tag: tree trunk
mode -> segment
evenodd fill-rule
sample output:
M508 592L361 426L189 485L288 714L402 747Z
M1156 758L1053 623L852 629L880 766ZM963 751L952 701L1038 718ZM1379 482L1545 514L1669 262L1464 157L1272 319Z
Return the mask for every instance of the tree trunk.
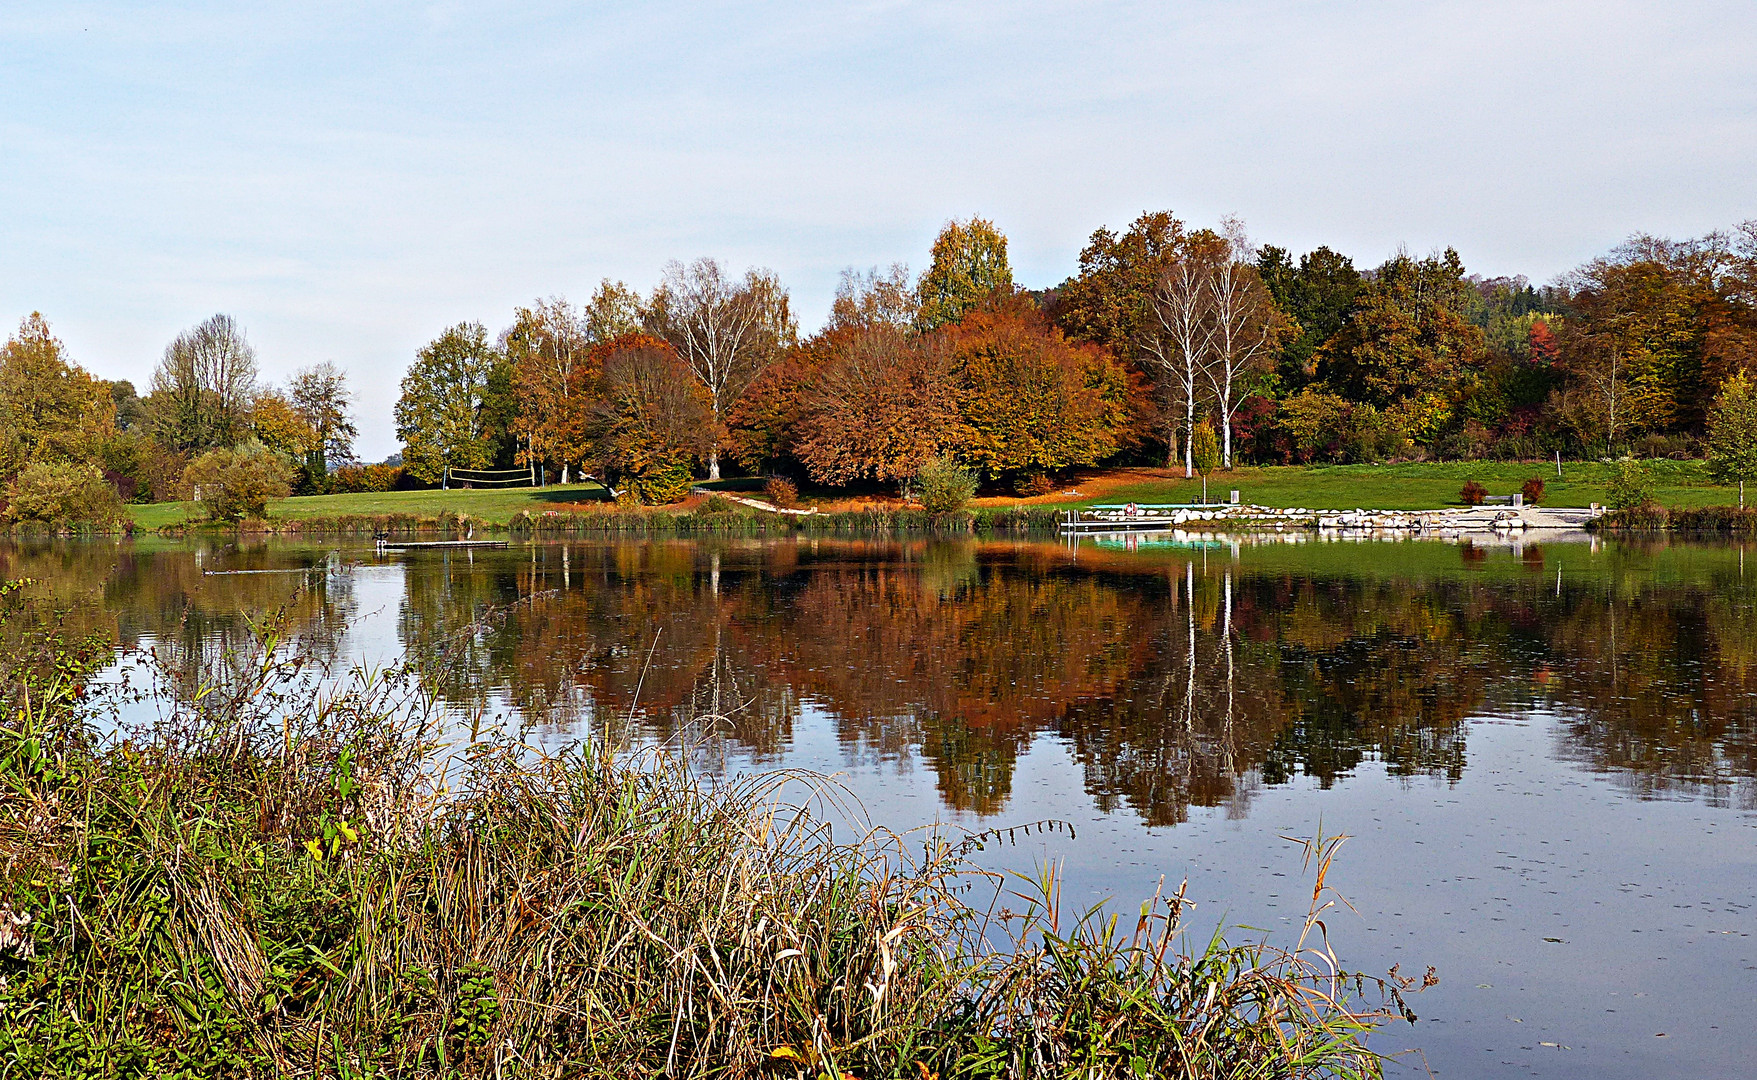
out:
M721 474L719 460L718 447L716 446L709 451L708 472L708 480L713 481L717 481L721 479Z
M1194 476L1195 472L1193 464L1193 433L1195 422L1193 394L1186 409L1186 416L1183 434L1185 475L1186 479Z

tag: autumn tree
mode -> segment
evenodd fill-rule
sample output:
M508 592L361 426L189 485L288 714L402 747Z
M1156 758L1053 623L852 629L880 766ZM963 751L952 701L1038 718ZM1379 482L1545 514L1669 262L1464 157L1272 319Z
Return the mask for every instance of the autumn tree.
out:
M1569 316L1560 327L1562 366L1570 377L1567 390L1584 400L1575 425L1583 439L1595 437L1614 447L1622 437L1640 432L1699 431L1718 387L1734 372L1757 367L1757 319L1742 293L1740 247L1725 235L1714 234L1680 242L1640 234L1607 256L1591 261L1567 277Z
M924 463L939 453L955 431L959 416L948 354L940 339L915 337L896 324L880 318L865 325L852 325L826 332L813 348L822 357L803 396L797 454L816 480L839 485L859 479L898 483L905 489Z
M317 435L307 461L307 470L319 478L325 476L331 466L348 465L354 461L353 443L358 433L351 415L352 398L345 373L334 364L327 361L297 370L288 384L287 396L294 412Z
M0 458L0 476L9 476L28 463L59 461L87 463L95 460L104 440L115 433L115 407L108 389L67 358L65 347L39 313L30 314L0 351Z
M1147 347L1156 317L1152 299L1161 282L1183 252L1187 236L1184 224L1169 212L1142 213L1121 235L1103 227L1095 231L1080 255L1078 274L1059 285L1045 305L1053 320L1071 339L1102 345L1142 375L1153 391L1152 408L1137 408L1135 418L1144 437L1166 443L1168 459L1175 456L1186 396L1178 392L1179 381L1161 368L1158 356Z
M604 278L578 313L586 337L593 344L603 343L628 334L642 331L645 308L638 292L622 282Z
M1127 372L1102 347L1068 342L1027 297L1007 297L968 312L959 323L947 325L935 333L948 351L957 398L958 424L949 445L962 460L990 474L1062 470L1070 466L1094 464L1118 452L1127 437L1131 386Z
M905 330L915 325L920 317L920 297L911 284L908 268L903 263L895 263L885 270L873 267L863 273L847 267L841 273L826 329L831 331L882 326Z
M925 331L955 322L996 293L1011 294L1013 281L1007 255L1007 239L991 222L979 217L973 217L967 221L950 220L942 229L931 248L931 261L918 286L920 327Z
M251 433L269 450L282 455L291 464L304 465L310 455L317 451L322 439L317 432L302 416L287 396L276 390L270 389L259 393L253 405L251 417Z
M569 482L569 464L583 460L588 451L588 421L598 372L588 364L595 341L588 313L560 298L550 298L516 310L513 325L501 336L501 347L511 360L517 412L514 428L521 443L517 458L529 465L544 462L560 464L563 484Z
M624 483L645 503L668 503L684 497L690 487L692 462L712 452L716 443L711 399L690 368L667 341L647 334L632 334L599 345L588 362L601 372L588 428L592 459L609 485Z
M742 280L730 277L715 260L703 258L687 266L672 261L645 315L652 330L669 342L708 395L712 420L707 456L709 479L720 479L720 439L726 419L749 385L792 344L798 334L786 291L771 271L751 269Z
M819 403L813 401L821 369L853 332L877 328L907 332L913 327L917 307L915 291L907 268L898 263L885 270L874 268L864 272L843 270L825 329L813 338L790 347L752 382L728 415L728 442L739 461L750 469L785 469L791 464L804 464L800 457L800 440Z
M1352 401L1370 404L1390 417L1417 442L1429 441L1450 421L1454 389L1459 379L1484 359L1483 333L1464 316L1469 286L1456 250L1447 249L1444 254L1417 260L1401 253L1382 265L1362 289L1347 323L1317 351L1318 375L1328 389Z
M255 398L257 375L256 355L241 326L230 315L218 314L180 334L167 347L151 383L150 406L156 438L166 445L186 452L232 446L248 432L250 411Z
M420 350L416 360L402 380L401 396L395 408L396 429L403 444L404 465L412 475L428 483L447 481L450 468L481 469L494 460L496 432L489 412L490 380L500 356L480 323L463 323L450 328Z
M1153 318L1150 299L1165 273L1181 254L1185 237L1185 225L1169 212L1142 213L1121 235L1102 227L1094 232L1080 254L1077 274L1056 288L1052 318L1070 339L1104 345L1120 358L1131 359Z

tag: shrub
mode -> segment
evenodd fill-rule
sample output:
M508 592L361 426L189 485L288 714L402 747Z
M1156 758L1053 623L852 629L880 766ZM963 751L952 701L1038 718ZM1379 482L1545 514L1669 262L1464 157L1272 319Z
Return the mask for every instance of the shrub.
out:
M700 508L700 512L706 514L723 514L732 512L736 505L723 495L716 493L709 496Z
M1467 506L1477 506L1482 504L1487 496L1487 490L1483 485L1474 480L1469 480L1460 491L1460 500Z
M688 494L694 478L686 461L674 459L668 462L657 464L643 473L629 478L628 483L642 503L649 505L662 505L678 502Z
M1219 467L1221 460L1221 453L1218 439L1211 425L1206 421L1202 421L1194 427L1191 437L1191 459L1196 471L1205 477Z
M1051 494L1056 490L1057 484L1053 476L1042 472L1022 474L1015 479L1014 489L1017 494L1024 497L1033 497Z
M1524 502L1528 504L1539 504L1544 497L1545 483L1541 477L1534 476L1527 479L1523 482L1521 490Z
M217 521L236 521L247 515L261 517L266 515L268 501L289 495L293 471L285 460L256 442L236 448L211 451L198 458L184 471L184 482L189 487L191 498L201 503L211 519Z
M930 459L921 466L915 478L923 508L931 514L951 513L965 509L975 494L977 483L975 475L949 458L941 456Z
M1611 485L1611 504L1614 509L1620 510L1643 505L1652 501L1652 485L1646 469L1640 462L1632 459L1624 459L1618 463Z
M374 464L339 468L330 477L330 487L333 492L344 493L386 492L396 490L404 475L404 469L400 466Z
M799 496L797 486L791 481L783 477L771 476L764 485L764 492L769 501L779 508L794 508L798 506Z
M44 523L59 528L78 526L105 527L119 522L122 517L122 505L117 493L95 466L70 463L37 463L26 466L6 488L9 504L7 515L12 521Z

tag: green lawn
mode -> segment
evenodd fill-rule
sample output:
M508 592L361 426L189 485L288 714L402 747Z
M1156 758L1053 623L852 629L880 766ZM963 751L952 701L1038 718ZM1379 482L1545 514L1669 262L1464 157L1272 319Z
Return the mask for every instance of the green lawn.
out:
M1559 480L1554 464L1480 462L1249 468L1211 474L1208 485L1210 500L1226 500L1231 489L1239 489L1242 502L1279 507L1410 510L1460 505L1460 488L1472 478L1483 484L1491 495L1516 494L1527 477L1538 476L1545 481L1544 503L1555 506L1585 506L1594 502L1609 504L1614 464L1564 462ZM1202 491L1201 480L1166 479L1124 472L1078 486L1082 496L1052 500L1062 505L1085 505L1096 502L1177 503L1199 501ZM1738 488L1711 484L1702 462L1658 460L1646 463L1656 499L1671 508L1737 504Z
M1459 490L1467 480L1476 479L1492 494L1515 494L1526 477L1541 476L1547 485L1543 502L1556 506L1584 506L1594 502L1608 504L1615 465L1564 462L1562 479L1557 479L1554 464L1488 463L1430 463L1382 465L1252 467L1210 476L1209 499L1224 500L1231 489L1240 489L1242 501L1261 505L1321 509L1429 509L1459 504ZM432 518L448 510L495 524L505 524L522 509L538 513L561 504L600 502L608 497L600 485L589 483L537 489L422 491L296 497L270 503L273 520L400 513ZM1037 500L1038 504L1076 506L1094 503L1187 503L1201 499L1202 481L1157 476L1146 470L1108 470L1077 484L1080 496ZM1646 463L1658 501L1672 507L1737 504L1738 488L1710 484L1702 462L1661 460ZM129 507L138 526L148 529L202 521L200 507L187 503L165 503ZM761 483L747 478L715 486L753 490Z
M270 502L269 517L278 520L358 515L409 514L432 518L448 510L492 523L505 524L522 509L538 513L561 504L605 501L606 490L594 483L531 488L409 491L296 497ZM180 502L129 506L136 524L147 529L203 521L204 515L198 504Z

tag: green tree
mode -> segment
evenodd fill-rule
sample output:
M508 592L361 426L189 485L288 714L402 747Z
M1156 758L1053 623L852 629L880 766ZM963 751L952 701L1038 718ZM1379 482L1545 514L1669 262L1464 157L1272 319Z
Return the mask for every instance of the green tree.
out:
M1298 331L1280 350L1276 373L1285 392L1302 388L1316 373L1316 354L1323 344L1338 333L1347 321L1363 285L1363 278L1350 259L1324 246L1302 255L1296 267L1287 250L1265 245L1258 256L1257 269L1279 308L1298 326Z
M990 221L974 216L967 222L954 220L945 225L932 246L930 266L917 286L920 300L919 317L921 329L929 330L958 321L969 311L996 293L1011 294L1013 280L1007 257L1007 239Z
M143 401L139 398L132 382L127 380L118 380L107 384L115 410L117 429L124 431L132 431L145 428L149 421L149 417Z
M1221 449L1218 438L1212 426L1205 420L1196 425L1191 435L1191 447L1193 466L1203 479L1203 503L1208 502L1208 491L1207 486L1209 474L1221 465Z
M974 474L949 457L935 456L922 463L914 478L923 507L929 513L939 514L955 512L966 508L977 490L977 480Z
M396 429L403 446L403 463L411 474L427 483L443 482L450 468L481 469L491 464L495 449L490 406L490 380L500 356L480 323L464 323L450 328L421 349L401 384L402 394L395 408Z
M1610 486L1611 507L1618 510L1645 505L1653 499L1652 481L1647 469L1637 460L1626 458L1619 461Z
M1757 479L1757 389L1745 372L1739 371L1724 381L1710 411L1707 461L1710 475L1719 484L1739 483L1741 500L1744 505L1744 486L1747 481Z

